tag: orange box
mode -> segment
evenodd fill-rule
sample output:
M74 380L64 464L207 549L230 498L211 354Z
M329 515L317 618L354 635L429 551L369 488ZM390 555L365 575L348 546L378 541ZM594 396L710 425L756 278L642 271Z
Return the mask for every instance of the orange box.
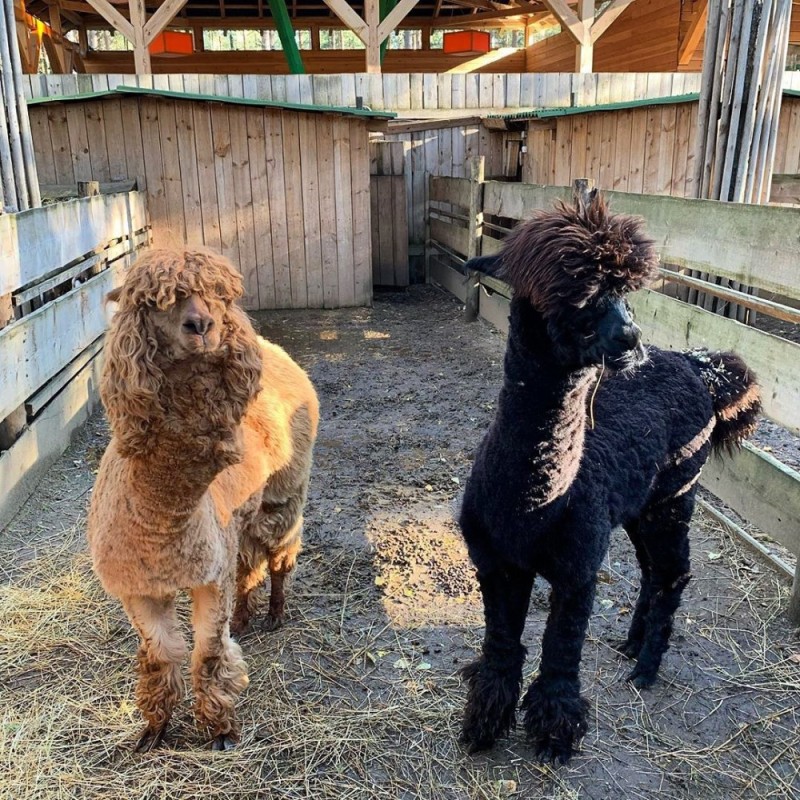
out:
M194 52L193 41L193 34L190 32L174 31L164 31L157 35L148 48L151 55L175 56L190 55Z
M465 30L466 31L445 32L443 35L443 51L448 54L469 55L477 55L489 52L491 48L490 43L490 36L489 32Z

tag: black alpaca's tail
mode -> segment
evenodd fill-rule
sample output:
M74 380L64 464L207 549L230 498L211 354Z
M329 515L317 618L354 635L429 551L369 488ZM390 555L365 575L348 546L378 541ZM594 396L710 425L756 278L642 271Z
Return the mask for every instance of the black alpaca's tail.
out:
M761 394L755 375L737 354L729 352L710 352L706 350L694 350L685 355L704 382L712 398L716 422L711 437L712 448L718 453L724 451L731 453L756 429L758 417L761 409Z

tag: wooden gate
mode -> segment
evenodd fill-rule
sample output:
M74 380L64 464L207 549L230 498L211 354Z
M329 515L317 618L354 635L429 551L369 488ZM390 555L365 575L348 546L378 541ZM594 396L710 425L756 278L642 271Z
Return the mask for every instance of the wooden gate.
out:
M404 159L403 142L372 142L370 146L370 174L373 286L405 286L409 285L407 193L404 172Z

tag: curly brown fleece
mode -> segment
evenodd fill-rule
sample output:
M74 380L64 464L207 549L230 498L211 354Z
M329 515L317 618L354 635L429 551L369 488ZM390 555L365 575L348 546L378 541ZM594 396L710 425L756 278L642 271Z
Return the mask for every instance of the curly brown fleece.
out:
M158 744L183 690L180 667L186 652L174 606L177 591L184 588L192 593L195 642L192 665L198 720L218 748L229 748L239 736L233 705L248 680L239 647L230 637L235 604L246 604L257 583L251 580L246 593L237 592L237 574L257 572L263 581L270 560L280 560L282 570L272 578L278 586L280 622L283 614L283 577L292 567L301 542L302 518L318 418L318 400L307 375L281 348L258 337L246 315L233 303L242 293L241 277L227 260L206 252L153 250L136 260L122 287L109 296L120 304L107 337L101 395L114 434L99 469L88 521L88 534L95 570L107 591L121 600L141 639L137 701L148 724L138 746L146 750ZM189 336L181 322L186 308L201 309L210 326L207 335ZM275 507L287 509L276 525Z

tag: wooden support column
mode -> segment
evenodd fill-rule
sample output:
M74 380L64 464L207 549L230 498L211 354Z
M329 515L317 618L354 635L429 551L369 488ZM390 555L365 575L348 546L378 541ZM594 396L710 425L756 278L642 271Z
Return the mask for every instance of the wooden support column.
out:
M394 8L396 6L397 0L380 0L380 18L382 22ZM380 61L382 66L384 60L386 51L388 49L389 39L389 35L380 43Z
M480 256L483 219L483 199L485 172L485 156L474 156L469 159L470 181L470 192L469 225L467 245L467 260ZM477 320L479 313L480 291L480 276L478 272L470 271L467 276L467 284L465 302L465 313L464 318L467 323Z
M89 4L117 31L123 35L133 46L135 68L136 74L150 74L152 70L148 47L155 38L184 6L187 0L166 0L148 20L146 14L144 0L129 0L129 21L107 0L88 0Z
M365 18L367 26L366 57L366 64L365 68L367 73L381 73L380 42L378 38L378 27L380 23L380 17L379 0L364 0L365 12Z
M53 34L53 37L47 37L51 43L48 53L48 57L50 61L51 68L54 73L63 74L66 72L66 51L63 45L63 35L61 21L61 12L58 4L50 5L49 12L49 18L50 28Z
M595 0L579 0L577 15L564 0L542 0L543 4L547 7L560 23L564 31L572 38L576 45L576 70L580 72L591 72L593 68L593 47L597 40L634 0L612 0L596 18L595 15Z

